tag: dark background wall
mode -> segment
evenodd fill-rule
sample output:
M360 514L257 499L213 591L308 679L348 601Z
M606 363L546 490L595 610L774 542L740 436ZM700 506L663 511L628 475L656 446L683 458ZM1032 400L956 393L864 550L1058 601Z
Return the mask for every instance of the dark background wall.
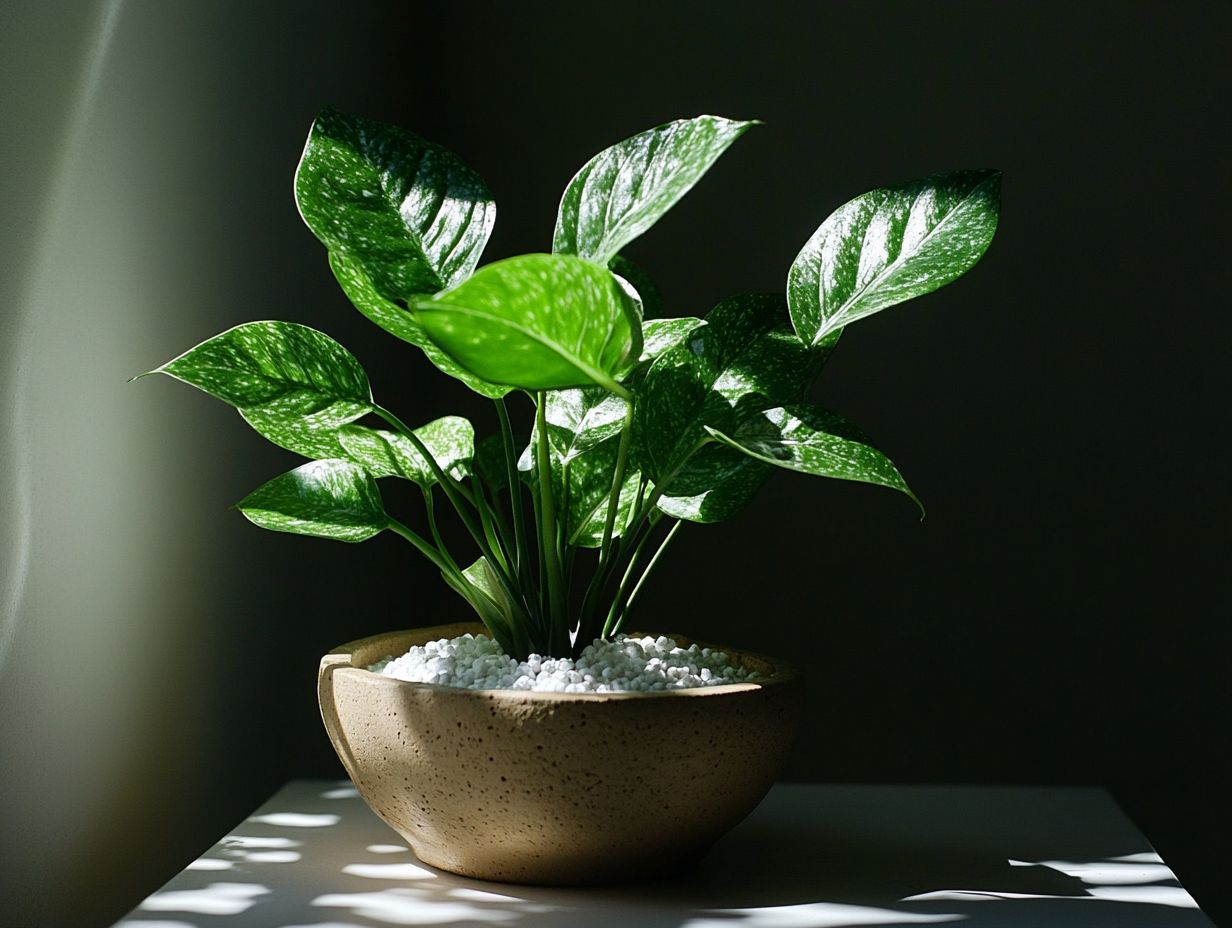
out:
M1105 784L1214 916L1226 911L1228 650L1226 427L1230 377L1226 284L1228 10L1225 4L716 3L336 5L119 2L53 7L20 0L3 12L5 263L13 309L4 321L6 593L0 668L5 903L15 925L106 924L167 878L288 777L340 775L315 713L315 660L341 640L460 615L451 593L392 536L354 547L259 532L225 506L296 461L263 443L221 404L167 381L122 382L228 326L260 317L295 320L327 330L363 360L383 401L414 423L458 411L491 429L489 409L348 307L291 201L291 178L308 125L321 104L404 125L461 153L486 179L500 207L488 259L548 248L558 196L572 173L596 150L661 121L702 112L762 120L676 209L628 252L658 280L672 314L700 314L731 293L780 289L794 254L828 212L862 190L941 169L992 165L1005 171L1002 224L989 255L957 285L852 327L818 388L817 400L856 419L896 461L930 509L923 524L895 493L780 474L742 517L716 527L686 527L643 612L643 623L773 652L814 650L807 724L786 773L792 779Z

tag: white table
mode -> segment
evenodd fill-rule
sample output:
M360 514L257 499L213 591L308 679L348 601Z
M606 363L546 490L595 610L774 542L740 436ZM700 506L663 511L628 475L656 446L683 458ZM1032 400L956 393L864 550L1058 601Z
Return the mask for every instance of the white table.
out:
M402 840L367 809L348 782L294 781L117 925L123 928L363 928L410 925L503 925L539 928L836 928L961 922L965 928L1193 928L1212 925L1141 834L1102 789L779 784L751 817L719 843L695 871L660 883L578 890L478 882L434 870L417 862ZM649 815L646 827L671 827Z

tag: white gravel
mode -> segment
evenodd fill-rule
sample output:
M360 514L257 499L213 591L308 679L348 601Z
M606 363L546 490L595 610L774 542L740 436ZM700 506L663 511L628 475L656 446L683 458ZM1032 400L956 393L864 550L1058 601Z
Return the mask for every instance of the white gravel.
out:
M568 658L545 658L533 653L522 663L504 654L496 642L486 636L469 634L451 639L442 639L411 648L406 654L370 665L368 669L397 679L476 689L501 689L577 693L643 692L700 687L757 680L757 673L732 663L727 653L693 645L683 649L672 638L634 638L621 635L610 641L597 640L585 648L576 661Z

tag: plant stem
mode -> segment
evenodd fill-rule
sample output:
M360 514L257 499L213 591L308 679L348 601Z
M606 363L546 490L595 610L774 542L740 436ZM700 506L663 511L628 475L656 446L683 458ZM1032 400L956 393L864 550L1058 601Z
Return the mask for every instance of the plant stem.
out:
M660 558L670 545L683 523L681 520L677 520L665 537L642 573L624 605L621 609L619 616L611 630L612 635L618 634L634 602L644 583L659 562Z
M506 405L503 398L498 398L493 401L496 406L501 429L505 455L515 539L515 567L523 585L526 586L529 577L528 550L520 480L517 472L516 453L511 426Z
M489 544L486 535L465 506L464 501L476 505L468 490L443 470L423 442L410 428L391 412L378 405L373 405L374 412L406 437L426 461L466 529L490 564L505 588L512 593L513 585Z
M559 535L556 523L550 464L549 441L545 417L546 401L543 392L537 392L536 397L537 466L539 481L540 514L541 518L539 527L548 587L549 623L554 653L561 636L567 642L566 612L559 554Z
M460 573L458 566L449 553L442 539L435 516L432 488L421 485L429 527L435 546L440 553L448 562L454 572Z
M616 516L619 506L619 498L623 485L631 435L631 424L633 413L633 403L631 399L626 403L626 414L624 419L610 494L600 552L606 552L610 545Z
M397 520L390 517L387 527L408 541L435 565L447 574L460 574L455 563L445 554Z
M648 541L652 535L652 531L647 531L643 536L634 549L611 604L602 631L602 637L606 638L611 632L614 623L621 611L621 606L631 578Z

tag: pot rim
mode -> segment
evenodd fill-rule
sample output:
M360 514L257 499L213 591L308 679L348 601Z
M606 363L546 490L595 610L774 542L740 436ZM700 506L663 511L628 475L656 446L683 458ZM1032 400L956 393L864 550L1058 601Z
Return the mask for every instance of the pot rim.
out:
M425 640L456 637L465 634L489 634L480 622L462 622L385 632L344 643L332 649L321 659L321 671L345 669L363 674L374 684L411 688L496 699L530 700L559 703L573 702L584 703L655 698L714 697L736 693L752 692L769 687L797 683L801 677L797 666L788 661L741 649L697 640L682 634L662 632L638 632L629 634L667 636L685 644L720 650L739 660L749 659L773 668L755 681L655 691L573 693L507 689L472 689L439 684L400 680L367 670L368 661L361 665L356 662L358 655L386 641L429 635Z

